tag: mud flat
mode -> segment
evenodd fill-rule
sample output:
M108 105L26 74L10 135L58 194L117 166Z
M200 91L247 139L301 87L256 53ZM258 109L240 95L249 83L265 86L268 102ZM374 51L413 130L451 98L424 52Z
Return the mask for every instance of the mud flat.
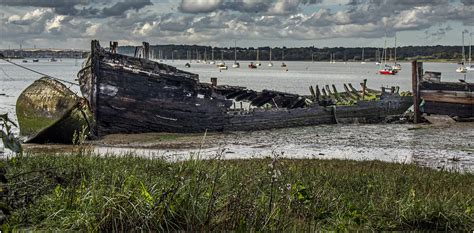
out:
M192 156L198 156L203 159L214 158L217 153L224 150L224 159L237 159L262 158L270 156L274 153L283 154L283 157L290 158L348 159L353 160L377 160L400 163L409 163L436 168L474 172L474 122L459 122L449 126L416 125L408 124L378 124L374 125L356 124L329 125L244 132L196 134L169 134L159 133L131 134L125 135L121 134L109 135L100 140L87 142L98 154L104 155L111 154L120 155L135 154L145 157L159 157L174 160L188 159ZM28 144L25 150L31 152L66 152L71 151L73 146Z

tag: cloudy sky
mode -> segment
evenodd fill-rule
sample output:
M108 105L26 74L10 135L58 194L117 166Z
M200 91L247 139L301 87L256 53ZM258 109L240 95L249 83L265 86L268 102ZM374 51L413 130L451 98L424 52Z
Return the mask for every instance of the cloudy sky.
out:
M21 42L24 47L61 48L75 48L88 49L91 39L100 39L104 45L111 40L118 40L121 45L133 45L145 41L155 44L194 44L220 46L233 46L235 39L241 47L256 46L306 46L327 47L342 46L347 47L370 46L383 46L385 35L391 45L396 32L400 45L460 45L462 31L466 31L466 43L469 43L469 34L474 30L474 0L77 0L0 0L0 48L18 48Z

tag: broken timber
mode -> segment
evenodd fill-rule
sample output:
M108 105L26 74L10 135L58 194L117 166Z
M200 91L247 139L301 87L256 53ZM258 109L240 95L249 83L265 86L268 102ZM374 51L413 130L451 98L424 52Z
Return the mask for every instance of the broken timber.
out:
M423 76L422 63L414 61L413 64L413 90L417 98L414 98L415 116L421 113L454 116L465 118L474 117L474 83L469 83L463 80L459 82L441 82L441 73L427 71ZM421 99L424 101L422 108L418 108Z

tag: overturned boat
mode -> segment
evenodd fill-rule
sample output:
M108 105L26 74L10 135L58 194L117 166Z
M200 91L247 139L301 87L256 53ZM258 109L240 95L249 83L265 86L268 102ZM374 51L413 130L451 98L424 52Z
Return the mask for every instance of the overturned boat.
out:
M26 88L20 95L16 104L16 112L20 129L20 135L26 138L25 142L32 143L44 143L48 142L55 143L72 143L75 135L79 135L83 130L86 134L89 131L88 126L94 124L86 101L78 96L60 82L50 77L43 77Z
M95 119L95 135L100 136L116 133L171 132L187 133L213 131L253 130L346 122L376 123L384 121L387 116L398 115L406 111L412 104L412 97L399 95L397 91L379 93L375 101L364 98L370 94L364 85L362 92L346 87L349 90L342 94L328 89L316 90L312 96L305 96L269 90L255 91L242 87L217 85L216 79L211 84L200 82L197 74L190 73L161 63L151 61L147 59L149 45L146 42L140 52L134 57L116 54L116 43L111 43L110 51L102 48L97 40L91 42L91 54L78 74L78 78L82 93L87 100ZM346 102L337 106L336 102ZM357 101L348 101L353 98Z

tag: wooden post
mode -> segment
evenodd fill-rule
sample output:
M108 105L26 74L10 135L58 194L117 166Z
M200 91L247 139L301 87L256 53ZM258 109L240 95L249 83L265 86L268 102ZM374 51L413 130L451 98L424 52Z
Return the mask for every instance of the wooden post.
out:
M320 99L321 93L318 85L316 85L316 99L319 103Z
M110 41L110 47L109 45L110 49L110 52L114 54L118 53L117 52L118 42L114 41Z
M145 59L149 59L149 54L150 50L148 49L150 49L149 44L148 42L143 42L143 58Z
M310 93L314 101L315 98L316 100L316 95L314 89L312 85L310 85L309 88Z
M364 100L365 96L366 89L367 79L365 79L363 80L362 91L362 100Z
M415 60L413 61L412 62L412 88L413 96L414 116L414 122L415 124L420 123L420 118L421 116L419 106L420 102L419 95L419 86L418 81L419 83L419 70L418 66L419 64L421 65L423 63L419 63Z
M214 87L218 86L217 85L217 77L211 77L210 81L211 79L211 85Z

